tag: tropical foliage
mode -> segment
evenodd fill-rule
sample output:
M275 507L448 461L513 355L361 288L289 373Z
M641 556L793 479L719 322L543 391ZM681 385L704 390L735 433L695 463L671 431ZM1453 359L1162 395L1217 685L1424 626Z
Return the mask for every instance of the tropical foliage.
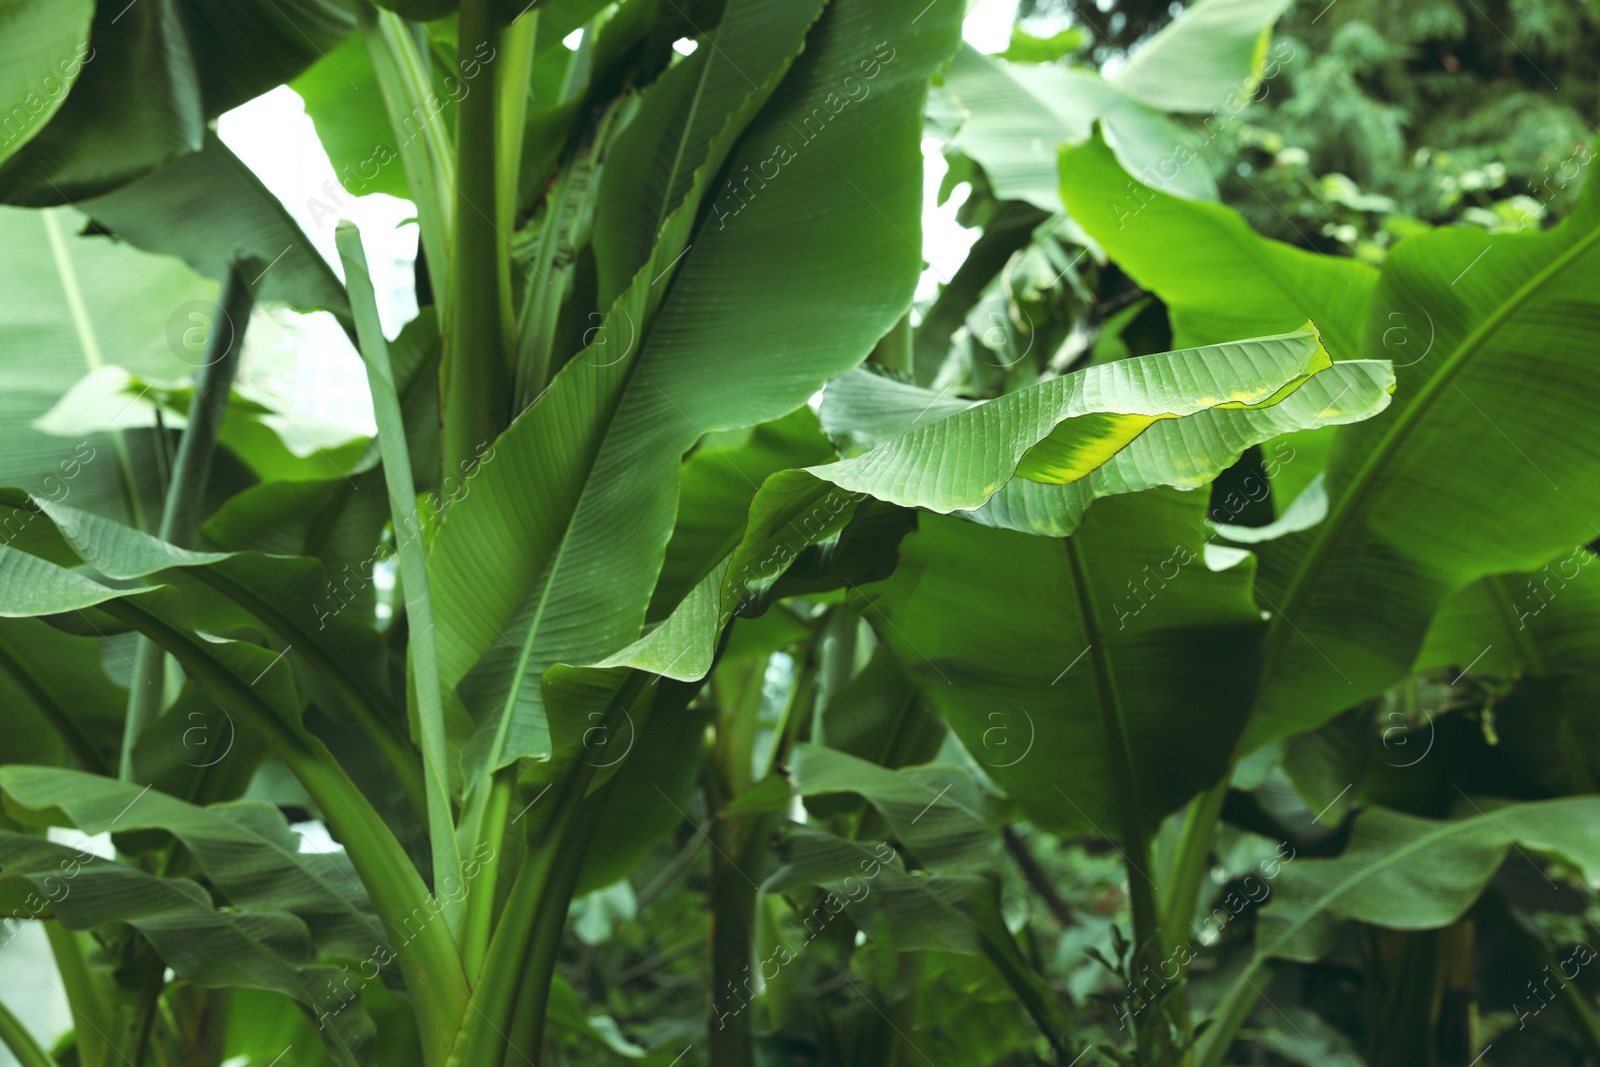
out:
M5 12L0 99L0 485L0 960L45 943L39 974L70 1005L71 1030L56 1037L0 1000L0 1043L23 1067L592 1064L1353 1064L1600 1063L1593 942L1600 870L1600 593L1588 568L1599 533L1600 190L1582 182L1592 91L1545 92L1491 40L1451 51L1467 24L1351 0L1331 21L1281 0L1198 0L1179 14L1120 3L1105 26L1055 24L1034 4L999 55L963 43L960 0L138 0L15 0ZM291 211L218 134L217 117L285 84L300 96L339 180ZM255 380L302 314L334 324L302 356L358 355L374 433L306 420ZM1415 119L1458 82L1458 52L1520 78L1513 112L1541 117L1500 148ZM418 241L398 330L374 237L346 219L353 198L405 197ZM923 282L924 151L937 152L974 243L957 270ZM1515 32L1556 46L1596 30L1589 11ZM1551 159L1574 163L1533 211L1524 188ZM1470 205L1460 165L1500 176ZM1496 107L1481 92L1457 106L1480 122Z

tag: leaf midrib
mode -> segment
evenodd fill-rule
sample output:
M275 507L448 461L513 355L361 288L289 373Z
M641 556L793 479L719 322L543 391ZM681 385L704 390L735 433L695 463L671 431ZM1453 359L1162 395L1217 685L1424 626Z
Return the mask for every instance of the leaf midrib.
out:
M1260 711L1260 695L1266 691L1266 682L1273 676L1290 628L1282 625L1294 618L1328 559L1331 545L1341 536L1351 517L1363 511L1358 505L1372 492L1374 479L1425 416L1440 393L1470 361L1471 357L1549 281L1600 242L1600 226L1596 226L1533 276L1470 333L1418 393L1415 401L1395 418L1378 444L1373 448L1320 527L1283 600L1283 609L1274 615L1263 652L1260 686L1252 716Z

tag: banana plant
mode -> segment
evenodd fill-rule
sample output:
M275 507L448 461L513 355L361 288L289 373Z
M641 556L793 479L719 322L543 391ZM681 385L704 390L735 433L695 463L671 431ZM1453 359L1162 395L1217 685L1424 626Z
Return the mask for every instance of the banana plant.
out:
M1432 713L1373 722L1374 712L1425 684L1449 690L1473 673L1507 679L1480 714L1488 745L1543 752L1566 773L1537 772L1555 794L1592 792L1586 726L1570 702L1588 686L1580 640L1595 619L1586 585L1575 584L1594 538L1591 451L1543 436L1533 422L1594 416L1599 396L1567 370L1595 346L1581 331L1594 280L1594 183L1573 215L1544 234L1428 233L1402 243L1379 269L1261 239L1227 207L1185 199L1125 171L1106 134L1061 149L1061 196L1077 226L1168 311L1174 340L1215 345L1312 319L1337 362L1394 359L1396 404L1371 420L1284 438L1260 489L1277 497L1281 519L1267 526L1229 525L1234 507L1194 500L1187 524L1143 516L1099 528L1097 518L1155 503L1154 494L1100 504L1061 551L1025 540L980 550L978 529L922 525L880 596L880 636L973 753L1018 728L1057 758L994 768L995 781L1049 829L1115 838L1126 863L1133 938L1120 964L1115 1014L1138 1062L1223 1065L1270 984L1270 960L1320 961L1345 920L1404 932L1462 925L1507 853L1550 878L1546 860L1582 872L1593 803L1585 796L1507 806L1534 769L1486 777L1459 751L1414 772L1435 737ZM1279 810L1307 827L1363 808L1338 859L1294 859L1286 822L1246 817L1239 805L1264 803L1267 770L1300 793ZM1286 837L1281 855L1218 897L1207 879L1217 859L1219 820ZM905 434L895 415L948 410L949 397L896 383L866 421L866 435ZM1197 977L1211 1019L1191 1005L1189 963L1233 948L1220 931L1270 898L1223 977ZM989 524L1058 537L1075 529L1004 509ZM1483 833L1483 851L1453 849L1449 877L1426 843ZM1565 1000L1579 1033L1594 1033L1594 1011L1576 992ZM1484 473L1516 518L1481 509ZM1232 572L1243 589L1229 624L1221 577ZM1518 842L1515 826L1544 824L1544 804L1570 812ZM1440 963L1423 985L1437 998L1449 967ZM1191 602L1189 590L1205 576L1219 588ZM1157 679L1174 686L1170 704L1146 689ZM1379 1041L1373 1062L1403 1062ZM1482 1052L1482 1039L1468 1037L1463 1062ZM1415 1053L1436 1062L1432 1032ZM1083 768L1062 761L1060 752L1083 753ZM1509 404L1498 414L1477 397Z
M815 426L792 414L826 382L863 362L906 316L919 271L920 133L929 81L955 51L959 4L866 3L536 4L521 12L470 0L455 10L150 4L128 13L30 5L17 18L51 48L91 52L64 102L31 124L5 164L3 196L42 218L90 395L134 409L95 416L74 398L40 425L82 432L117 458L95 470L119 492L66 501L20 490L5 499L21 535L3 546L5 663L48 767L15 763L0 782L10 809L0 873L46 923L80 1018L77 1060L223 1058L253 1038L238 1014L265 994L299 1005L300 1034L335 1062L522 1063L540 1056L568 904L591 868L623 870L655 842L649 833L598 834L639 781L625 772L638 731L697 762L694 696L740 620L794 587L816 594L883 577L909 506L1071 526L1094 497L1207 480L1235 450L1275 433L1373 413L1388 397L1381 373L1332 367L1313 330L1059 382L934 423L932 438L841 461ZM341 157L376 128L385 182L417 203L419 317L396 339L383 333L361 233L341 223L336 267L325 262L286 212L203 123L260 90L298 77L327 144ZM364 362L378 433L365 447L320 453L334 477L278 478L235 380L242 343L260 302L332 312ZM100 344L103 293L77 281L76 262L110 245L221 283L192 388L142 381ZM1047 992L992 920L977 940L1060 1052L1070 1048ZM736 710L719 727L719 804L751 790L747 726ZM873 902L898 930L921 906L986 884L899 876L903 889ZM282 811L318 816L349 858L324 862L297 850ZM115 856L85 856L40 834L47 825L112 835ZM771 767L809 751L798 795L826 795L828 749L782 748ZM752 426L768 438L720 455L748 484L728 486L708 442ZM85 687L81 664L97 650L122 657L121 686ZM232 738L215 762L171 758L197 729ZM856 790L896 827L909 784ZM1189 464L1165 420L1217 441L1215 457ZM726 840L760 868L769 824L760 818ZM749 949L749 904L716 949L730 969ZM918 865L970 860L901 827ZM749 1062L749 1028L713 1042L716 1063ZM969 455L972 478L933 482L941 452ZM793 868L769 890L828 883L825 870ZM796 563L822 540L838 546L833 564ZM8 1025L7 1043L30 1061L46 1055ZM696 779L678 774L669 801L685 804ZM393 575L392 596L373 591L380 570ZM1360 403L1329 406L1348 383ZM109 983L106 963L141 983ZM395 993L411 1005L393 1030Z
M1276 74L1267 29L1284 4L1201 0L1107 79L1021 41L1001 60L961 44L958 0L324 0L22 2L0 17L16 61L0 81L2 232L0 433L0 682L8 740L0 759L0 931L43 926L74 1026L53 1049L0 1004L0 1040L21 1063L502 1065L623 1060L742 1067L799 1054L819 1063L1074 1063L1094 1050L1159 1067L1225 1064L1277 971L1314 966L1361 927L1380 1018L1431 1048L1477 931L1511 931L1527 959L1556 958L1497 866L1536 854L1557 892L1596 875L1587 693L1594 604L1574 582L1596 508L1594 450L1545 429L1591 419L1594 197L1547 234L1431 233L1401 243L1381 269L1263 240L1222 204L1198 152L1206 115ZM968 374L959 337L997 294L1011 300L1023 245L1083 302L1113 262L1172 343L1059 351L1000 377ZM362 366L376 434L311 437L246 381L277 309L328 313ZM1117 978L1110 1012L1087 1007L1018 907L1042 898L1065 931L1072 909L1031 846L1109 840L1126 876L1097 955ZM311 226L332 228L335 263L209 125L224 111L282 84L297 90L341 181L306 205ZM1384 745L1413 739L1421 690L1454 700L1442 728L1526 723L1572 741L1556 773L1530 771L1551 749L1521 734L1510 771L1407 780L1370 753L1380 710L1405 710ZM998 204L971 268L919 306L925 133ZM386 332L364 234L338 216L352 195L404 195L416 208L415 317ZM655 991L675 1020L630 1018L594 975L627 985L704 958ZM1245 525L1229 499L1257 468L1276 521ZM627 965L603 958L638 914L665 920ZM1575 1027L1600 1034L1576 990L1562 1000ZM1482 506L1485 473L1507 513Z

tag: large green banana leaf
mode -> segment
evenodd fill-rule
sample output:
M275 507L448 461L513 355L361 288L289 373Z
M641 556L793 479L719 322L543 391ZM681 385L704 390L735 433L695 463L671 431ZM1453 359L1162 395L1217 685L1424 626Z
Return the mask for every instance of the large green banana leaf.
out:
M152 0L133 4L123 13L112 3L97 3L88 42L95 59L87 60L61 107L30 142L0 165L0 202L32 206L59 205L106 191L180 155L200 148L205 119L193 53L175 0Z
M1484 576L1536 569L1596 535L1595 515L1600 514L1600 446L1582 434L1551 433L1551 426L1589 426L1600 418L1600 390L1587 372L1600 351L1591 325L1600 309L1600 192L1591 181L1572 216L1545 234L1489 234L1466 229L1438 231L1402 242L1389 256L1366 319L1364 352L1381 352L1395 316L1424 323L1432 344L1421 357L1397 367L1396 401L1381 420L1340 430L1327 462L1328 517L1309 529L1260 545L1263 602L1275 615L1265 648L1263 687L1245 744L1247 748L1313 727L1405 676L1435 614L1450 595Z
M1367 354L1361 337L1368 297L1378 277L1374 268L1353 260L1316 254L1259 236L1231 208L1185 200L1161 191L1127 172L1100 135L1083 144L1063 148L1059 155L1059 189L1071 217L1141 286L1157 294L1167 304L1176 345L1204 345L1275 333L1294 328L1308 319L1315 321L1335 359L1351 359ZM1393 359L1411 358L1396 350Z
M726 165L736 175L769 161L765 189L753 181L740 202L728 199L691 231L700 198L691 197L669 217L650 264L640 270L592 343L495 445L497 461L483 469L483 489L453 508L431 551L442 674L448 696L487 652L474 685L489 766L551 751L537 679L552 663L595 663L637 638L673 526L681 457L702 434L768 421L796 408L827 379L859 362L909 305L921 262L915 243L921 198L920 112L929 75L954 47L960 5L840 1L809 31L804 52L747 130ZM852 101L844 79L868 79L871 93ZM696 186L703 189L711 176L703 167Z
M389 752L401 752L403 732L388 696L381 637L352 614L343 611L344 604L321 566L307 559L224 553L191 552L114 521L66 506L40 501L36 504L84 561L107 578L125 580L183 575L197 580L204 588L189 587L185 599L192 618L219 631L239 621L210 607L197 595L209 590L237 606L264 629L274 633L317 674L344 705L370 727L396 740Z
M766 102L803 46L807 32L823 10L823 0L781 3L741 3L734 0L704 46L662 75L643 97L639 111L608 148L600 182L600 199L609 209L597 215L593 238L601 307L610 307L650 258L668 216L704 183L696 176L704 164L715 171L732 143L727 133L743 129ZM735 209L733 198L723 195L723 214ZM758 172L751 190L758 190L767 179ZM730 189L747 176L736 172L730 180Z
M1385 408L1392 379L1387 363L1361 361L1331 362L1314 329L1238 343L1159 354L1090 367L987 402L955 410L958 403L907 385L855 376L828 418L835 424L849 423L881 444L860 455L806 472L845 490L939 512L974 512L978 521L1007 528L1061 536L1071 532L1095 498L1163 485L1192 488L1209 482L1251 445L1287 432L1368 418ZM912 394L926 396L922 412L913 412Z
M1227 467L1247 445L1279 432L1370 415L1387 401L1388 369L1384 363L1331 364L1312 330L1295 334L1216 349L1163 354L1095 368L981 405L965 407L923 429L904 431L917 420L907 404L890 402L863 421L870 435L890 438L859 457L769 477L751 503L748 522L736 547L657 630L599 665L645 669L677 679L694 679L709 668L721 626L769 590L808 545L830 538L846 525L863 494L936 511L968 510L980 523L1060 536L1074 529L1095 498L1165 484L1198 485ZM1152 427L1215 416L1224 423L1175 442L1146 432ZM575 710L617 689L616 679L597 688L571 683ZM929 396L924 411L936 406L938 395L876 378L893 398L908 390ZM864 387L859 376L848 394L866 411L875 387ZM1194 457L1201 451L1211 452L1202 465ZM1335 389L1321 384L1331 374ZM569 755L572 744L555 748Z
M0 34L14 49L0 77L0 163L25 145L49 120L62 105L89 55L88 33L95 6L93 0L21 0L0 11Z
M1125 93L1153 107L1175 112L1214 112L1232 118L1252 96L1267 70L1266 61L1274 21L1289 7L1289 0L1199 0L1128 53L1126 62L1110 80Z
M74 848L7 831L0 831L0 879L26 878L49 903L54 915L71 929L88 929L124 922L141 932L174 973L201 987L262 989L290 996L326 1023L321 1036L339 1062L353 1067L366 1062L375 1029L360 1000L342 991L343 969L316 963L307 924L291 912L269 907L218 909L205 888L191 879L159 877L123 863L86 856Z
M368 799L334 761L325 742L302 723L303 704L281 654L247 642L197 635L180 597L171 586L118 589L14 548L0 546L0 618L47 617L64 628L100 633L117 625L135 628L171 654L243 728L262 736L290 767L348 853L389 932L395 935L402 918L428 905L432 898L412 863ZM429 989L435 995L417 1006L420 1029L442 1033L453 1024L452 1013L464 1009L466 981L443 924L430 922L425 910L420 928L394 947L408 987Z
M58 205L107 192L183 154L201 149L205 122L293 77L339 43L354 26L353 16L339 0L140 0L131 4L97 3L89 38L91 53L60 109L23 149L0 165L0 202L35 206Z
M198 807L153 790L95 775L43 767L9 766L0 770L0 789L19 806L39 812L61 811L70 825L86 833L165 830L181 840L206 876L238 907L287 910L305 922L315 945L327 952L360 960L385 941L383 931L369 908L366 894L342 854L300 854L299 840L276 808L257 799Z
M1248 562L1213 571L1204 558L1204 500L1197 495L1161 490L1102 500L1070 539L1036 537L928 515L903 545L901 566L886 584L867 588L865 614L929 702L939 710L988 774L1040 825L1062 834L1118 834L1120 827L1112 786L1112 760L1130 764L1144 821L1149 827L1222 775L1248 709L1257 645L1263 626L1251 594L1253 569ZM1105 723L1118 723L1127 751L1109 748Z
M961 122L949 146L979 162L997 198L1026 201L1048 212L1060 212L1062 205L1055 155L1063 144L1086 140L1098 121L1111 131L1119 156L1129 168L1152 173L1167 191L1187 198L1214 200L1218 192L1208 169L1196 163L1171 169L1170 175L1160 174L1162 161L1196 157L1196 139L1171 119L1135 99L1091 70L1048 65L1009 64L964 44L944 77L944 90Z
M1274 957L1310 963L1328 953L1341 922L1356 921L1402 930L1436 929L1454 922L1473 904L1502 862L1514 851L1511 862L1532 864L1543 877L1537 856L1554 857L1573 865L1590 881L1600 872L1600 800L1585 796L1503 806L1464 798L1464 817L1443 823L1378 808L1360 815L1345 853L1334 859L1293 858L1282 865L1265 908L1258 914L1255 957L1230 986L1210 1031L1200 1038L1197 1062L1205 1067L1221 1064L1230 1039L1261 994L1258 972Z

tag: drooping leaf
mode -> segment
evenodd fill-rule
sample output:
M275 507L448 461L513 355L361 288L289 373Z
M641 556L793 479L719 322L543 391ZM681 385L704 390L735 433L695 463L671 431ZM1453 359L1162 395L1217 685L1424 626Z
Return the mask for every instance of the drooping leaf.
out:
M92 0L24 0L0 12L0 37L8 41L14 50L0 77L0 115L5 117L0 133L0 163L21 148L60 108L89 55L89 29L95 6Z
M1537 856L1560 858L1591 880L1600 869L1600 801L1588 796L1506 805L1464 798L1462 817L1440 823L1378 808L1359 815L1348 848L1334 859L1297 858L1283 864L1266 907L1258 914L1255 957L1231 985L1216 1014L1219 1021L1200 1040L1197 1063L1220 1064L1235 1030L1261 994L1258 972L1273 957L1311 963L1329 952L1340 923L1355 921L1401 930L1438 929L1456 920L1473 904L1509 853L1517 852L1512 862L1532 864L1543 875Z
M1197 162L1191 137L1172 120L1135 99L1091 70L1055 66L1013 65L963 46L944 75L944 88L963 119L950 146L980 163L997 198L1024 200L1047 212L1060 212L1063 203L1055 156L1063 145L1088 139L1096 122L1104 123L1123 163L1176 195L1199 200L1215 200L1217 189L1206 166Z
M1366 318L1365 352L1381 352L1395 315L1432 324L1429 354L1397 366L1396 402L1381 420L1340 430L1327 463L1328 518L1308 530L1261 545L1263 603L1276 614L1266 645L1263 686L1246 744L1251 747L1315 726L1404 677L1424 639L1431 619L1449 596L1485 575L1534 570L1595 536L1600 503L1600 448L1582 435L1551 433L1551 426L1585 425L1600 417L1600 390L1587 373L1598 347L1591 329L1600 269L1600 192L1591 181L1574 213L1550 232L1500 235L1444 229L1404 241L1390 254ZM1493 485L1493 508L1485 508L1485 485Z
M349 303L343 285L282 204L213 133L206 133L203 148L100 197L80 203L81 209L119 238L145 250L178 257L202 274L222 280L233 263L249 264L247 277L259 299L281 301L299 312L330 311L343 322L350 323ZM235 323L231 328L242 332L245 323Z
M1039 824L1059 833L1118 833L1105 717L1124 721L1136 782L1149 826L1221 776L1248 709L1255 644L1263 629L1252 595L1249 564L1213 571L1204 560L1204 500L1166 490L1107 499L1092 510L1081 528L1068 540L1039 538L926 515L903 547L901 567L888 583L865 590L869 605L864 613L930 704L939 710L988 774Z
M201 808L153 790L91 774L48 768L10 766L0 769L0 790L21 807L41 811L58 808L75 828L87 833L165 830L181 840L206 876L238 907L286 910L305 922L315 945L327 952L362 960L386 939L367 902L368 897L341 854L306 854L299 852L299 839L276 808L255 798Z
M309 560L244 554L190 552L129 527L67 506L41 501L36 504L84 560L108 578L123 580L182 575L196 580L285 641L286 654L295 652L320 675L339 701L380 735L392 738L391 756L400 750L404 734L389 706L381 640L376 633L342 610L344 603L320 566ZM208 615L203 601L190 595L189 609L202 619ZM219 629L236 622L223 616Z
M787 766L796 792L803 796L824 796L842 793L857 793L877 809L902 845L930 870L991 868L997 858L998 838L986 823L982 812L984 797L969 771L947 764L931 764L892 771L831 748L803 742L796 747Z
M1059 189L1073 219L1139 284L1167 303L1176 345L1206 345L1292 329L1309 318L1315 322L1335 360L1384 355L1367 350L1362 338L1363 318L1378 273L1368 265L1334 256L1319 255L1258 236L1231 208L1184 200L1151 187L1148 177L1123 167L1101 136L1060 151Z
M202 987L260 989L288 995L327 1023L321 1034L340 1063L355 1067L365 1062L375 1031L359 1000L341 1000L337 980L344 975L338 967L316 964L306 923L289 912L267 908L219 910L203 887L190 879L162 878L121 863L88 856L72 848L8 831L0 831L0 879L25 878L50 899L55 916L71 929L88 929L124 922L142 932L166 964L186 980Z
M696 203L687 203L668 220L650 266L641 270L589 350L569 363L546 393L496 444L498 461L484 473L485 490L453 511L434 545L443 677L448 687L495 645L509 643L523 667L522 695L551 663L595 663L637 638L673 522L681 457L702 434L766 422L798 407L826 379L860 361L909 304L921 258L903 234L915 231L920 202L920 118L927 77L955 45L956 7L941 0L913 23L920 7L896 4L833 3L807 37L806 49L742 138L727 167L734 173L782 157L781 171L743 205L726 204L690 233ZM490 732L523 731L499 746L498 764L542 749L531 711L489 702L484 720ZM865 78L876 70L869 95L850 101L839 88L846 77ZM831 205L825 226L817 226L813 206L819 196ZM735 283L752 298L730 308L725 297ZM813 313L819 299L837 309L820 324ZM736 370L759 355L761 375ZM507 630L520 607L528 628ZM780 242L787 250L781 258L760 254ZM663 272L672 273L671 287L661 296ZM559 485L551 471L573 472Z
M1199 0L1131 51L1111 82L1131 96L1164 111L1201 112L1228 107L1237 112L1254 93L1261 78L1273 22L1289 7L1289 0ZM1230 103L1230 95L1240 103Z
M1060 536L1070 532L1095 498L1164 484L1190 488L1206 483L1234 462L1247 446L1285 432L1367 418L1386 407L1391 378L1387 364L1376 362L1331 363L1314 329L1296 333L1119 361L1084 369L928 422L905 400L874 413L869 433L885 442L862 455L806 471L847 491L940 512L978 512L979 522ZM890 384L883 391L898 398L912 387ZM926 392L928 409L940 400Z

